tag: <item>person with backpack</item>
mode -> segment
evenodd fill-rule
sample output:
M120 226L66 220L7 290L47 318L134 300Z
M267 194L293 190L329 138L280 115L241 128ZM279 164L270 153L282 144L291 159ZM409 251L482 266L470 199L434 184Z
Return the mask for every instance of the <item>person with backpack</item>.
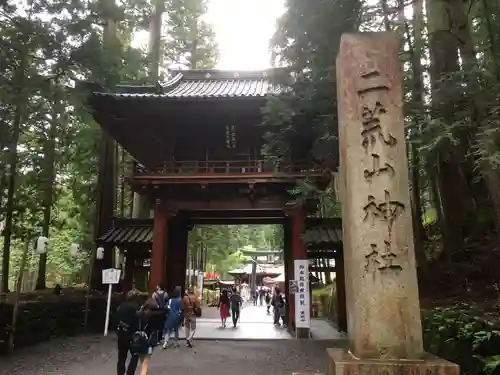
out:
M169 311L168 310L168 301L169 297L168 294L162 284L158 284L156 288L156 290L153 294L152 297L156 303L158 309L163 311L164 315L164 320L165 321ZM159 331L158 338L158 344L160 344L163 338L163 334L164 322L158 327Z
M183 297L182 306L184 313L184 319L186 342L186 346L192 348L192 343L193 339L196 329L196 319L202 315L202 311L201 309L200 302L194 292L193 288L191 286L187 292L185 296Z
M133 355L140 357L141 365L140 375L147 375L149 366L149 362L154 349L158 345L160 332L163 328L164 318L164 309L160 309L155 298L152 297L148 299L140 309L138 313L138 329L132 336L130 343L130 349Z
M179 347L179 326L181 325L182 313L181 287L176 287L173 292L170 299L168 301L168 308L169 312L165 320L164 337L163 349L167 349L172 333L174 336L172 346Z
M158 308L163 309L166 307L169 296L162 284L158 284L156 288L156 290L153 294L152 297L156 302L158 306Z
M131 342L133 334L138 330L138 312L140 308L140 305L138 301L138 294L133 290L127 293L125 301L120 304L117 310L118 324L116 332L117 333L118 349L117 375L132 375L135 373L139 360L139 356L132 352L131 347ZM126 366L127 358L129 353L131 353L131 357L128 366Z

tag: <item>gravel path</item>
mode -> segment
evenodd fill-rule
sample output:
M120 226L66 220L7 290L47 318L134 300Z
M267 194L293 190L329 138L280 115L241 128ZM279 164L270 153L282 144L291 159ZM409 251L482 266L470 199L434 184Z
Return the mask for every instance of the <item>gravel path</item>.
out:
M178 349L156 350L151 363L150 375L216 375L238 373L246 375L290 375L294 372L324 372L326 367L326 357L325 348L334 346L326 341L300 340L232 341L195 341L195 347L191 349L182 347ZM23 348L10 357L0 357L0 375L99 375L116 374L115 365L116 351L115 338L113 334L106 338L97 336L84 336L52 341L28 348Z

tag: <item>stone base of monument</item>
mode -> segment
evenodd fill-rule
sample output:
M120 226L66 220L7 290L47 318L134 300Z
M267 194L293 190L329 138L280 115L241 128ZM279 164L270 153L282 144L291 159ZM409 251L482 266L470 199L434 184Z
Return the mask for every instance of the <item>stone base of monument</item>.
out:
M298 339L309 339L310 337L310 329L308 328L296 328L295 333L295 337Z
M328 360L327 367L327 375L459 375L460 371L458 365L426 353L426 357L420 360L404 360L376 359L359 359L355 357L348 351L344 349L327 349Z

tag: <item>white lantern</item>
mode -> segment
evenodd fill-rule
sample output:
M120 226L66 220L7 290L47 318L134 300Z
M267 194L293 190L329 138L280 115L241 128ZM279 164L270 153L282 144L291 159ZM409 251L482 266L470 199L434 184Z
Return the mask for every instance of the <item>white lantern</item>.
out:
M35 250L37 254L45 254L47 250L47 248L49 241L47 237L39 236L36 242L36 246Z
M70 246L69 253L70 257L74 257L78 256L78 255L80 251L80 245L75 243L72 243Z
M96 259L100 260L104 259L104 248L102 247L98 247L97 250L96 255Z

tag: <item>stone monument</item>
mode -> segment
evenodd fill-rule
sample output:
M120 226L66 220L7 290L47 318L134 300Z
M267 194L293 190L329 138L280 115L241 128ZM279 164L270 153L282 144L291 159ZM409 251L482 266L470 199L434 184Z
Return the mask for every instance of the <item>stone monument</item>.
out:
M329 374L416 374L459 374L459 366L427 354L423 350L418 289L414 250L403 112L402 65L399 59L399 42L396 35L389 33L359 33L343 35L337 60L337 90L340 160L340 183L342 210L346 292L348 319L349 351L329 349Z

